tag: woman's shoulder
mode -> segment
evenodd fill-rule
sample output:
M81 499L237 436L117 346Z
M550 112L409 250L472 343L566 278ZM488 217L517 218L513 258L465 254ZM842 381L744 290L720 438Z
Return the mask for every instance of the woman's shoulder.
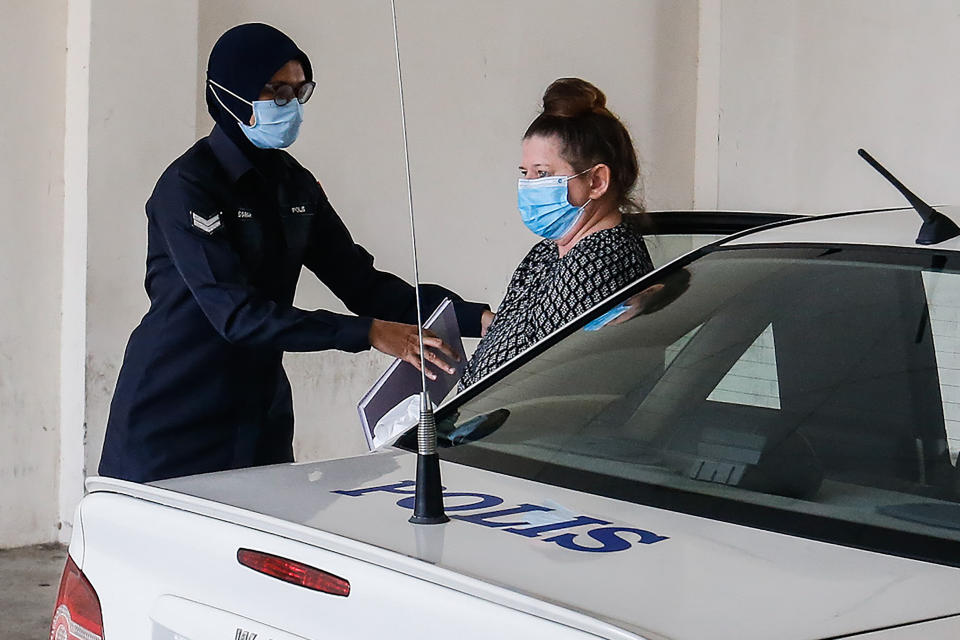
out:
M184 207L215 209L227 198L231 182L229 176L209 144L209 135L199 140L176 159L168 165L158 179L146 203L148 216L178 215L175 212Z
M608 260L615 259L620 256L646 253L645 243L642 236L624 222L613 227L595 232L581 239L569 252L566 256L575 258L572 262L588 260Z
M575 277L582 279L598 278L605 281L617 281L632 280L645 274L653 269L652 261L642 236L624 224L600 231L584 238L573 247L562 262L561 278Z
M215 175L218 165L215 157L205 137L197 141L169 164L161 175L157 182L174 182L181 179L191 179L203 180Z
M552 256L557 256L557 250L556 245L553 241L544 239L533 245L521 261L517 267L521 267L534 264L548 259Z
M170 196L192 187L200 187L217 183L220 179L218 172L218 166L213 155L208 146L204 143L206 139L202 139L169 164L157 180L153 193L154 197L158 195Z
M296 179L304 179L316 183L318 182L313 173L305 167L295 158L291 154L285 150L278 150L277 156L280 163L281 163L288 175Z

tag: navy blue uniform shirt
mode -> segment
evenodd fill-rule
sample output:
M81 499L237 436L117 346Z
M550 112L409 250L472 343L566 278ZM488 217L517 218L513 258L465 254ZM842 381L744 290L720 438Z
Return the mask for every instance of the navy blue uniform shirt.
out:
M111 408L99 470L102 475L140 481L257 465L292 461L293 420L291 390L282 366L282 352L334 349L355 352L368 349L371 318L416 323L415 289L400 278L374 268L372 256L354 241L313 176L284 151L278 151L264 173L218 126L166 169L147 203L148 235L146 287L151 307L129 339ZM293 308L295 289L303 265L312 271L356 316ZM467 302L435 284L420 287L426 313L447 296L454 298L463 335L479 336L483 305Z

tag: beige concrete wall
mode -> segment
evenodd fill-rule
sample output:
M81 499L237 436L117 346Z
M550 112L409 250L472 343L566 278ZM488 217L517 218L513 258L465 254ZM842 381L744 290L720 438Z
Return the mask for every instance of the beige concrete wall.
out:
M696 95L697 3L693 1L605 0L587 5L575 0L553 1L546 6L501 0L467 1L397 0L422 279L447 285L467 297L497 304L513 269L536 239L520 224L515 205L520 136L536 113L544 87L559 76L579 76L593 81L607 93L609 104L629 125L641 154L651 208L689 208L693 199L693 145ZM390 7L389 0L311 3L283 0L266 4L249 0L201 0L199 50L204 57L220 33L236 23L265 20L290 34L312 58L319 89L306 109L306 122L291 152L318 176L353 235L375 255L380 266L410 279L412 272ZM288 355L286 362L294 389L297 418L297 456L302 459L347 455L365 450L355 411L356 402L389 361L376 354L329 353ZM343 308L312 276L305 274L296 303L304 307ZM212 121L198 104L198 135L206 134Z
M0 157L0 285L0 492L0 547L56 540L58 523L57 476L59 447L58 413L61 264L63 205L64 90L66 33L66 1L6 0L0 22L0 83L8 99L0 123L0 136L4 149Z
M135 12L125 0L97 0L92 4L89 85L89 156L87 245L86 372L86 474L96 474L108 411L127 338L149 305L143 288L146 248L146 220L143 207L163 169L195 142L197 43L198 17L196 0L138 0Z
M60 423L59 514L61 522L60 540L66 543L71 535L77 505L84 492L86 423L86 333L88 190L89 90L90 32L93 0L69 0L67 4L64 157L63 169L64 191L64 207L60 349Z
M858 146L867 149L915 191L932 202L960 203L960 182L956 178L960 138L960 3L955 0L925 0L921 3L890 0L722 0L720 32L719 99L718 198L720 207L809 211L839 210L904 204L900 196L856 155Z

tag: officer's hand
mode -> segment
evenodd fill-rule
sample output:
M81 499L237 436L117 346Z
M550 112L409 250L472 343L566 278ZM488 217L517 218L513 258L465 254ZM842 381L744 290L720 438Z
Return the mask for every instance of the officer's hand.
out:
M420 369L418 326L373 319L369 334L369 340L372 347L384 353L401 359ZM432 350L439 349L450 361L458 361L459 357L438 337L428 330L424 330L424 360L450 374L454 373L455 369ZM431 368L427 366L426 375L432 380L436 380L436 375Z
M492 323L495 318L495 314L489 310L484 310L481 317L481 337L485 337L488 331L489 327Z

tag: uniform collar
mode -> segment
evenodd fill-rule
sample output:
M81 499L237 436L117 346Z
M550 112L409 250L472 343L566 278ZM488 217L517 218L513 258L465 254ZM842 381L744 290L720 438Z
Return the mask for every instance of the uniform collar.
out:
M231 180L236 182L247 173L255 168L253 164L246 155L218 124L214 128L209 137L209 144L219 162L226 170Z

